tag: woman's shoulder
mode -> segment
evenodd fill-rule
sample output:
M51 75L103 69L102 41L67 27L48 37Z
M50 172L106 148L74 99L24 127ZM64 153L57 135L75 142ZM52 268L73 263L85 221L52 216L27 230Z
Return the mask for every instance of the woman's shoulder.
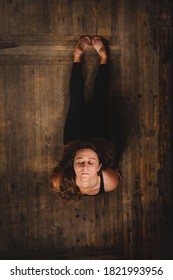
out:
M61 176L59 175L55 175L57 176L52 176L51 178L51 182L53 190L57 192L60 192L61 188L60 186L61 182Z
M117 188L119 181L119 176L118 172L114 169L110 168L106 168L108 169L102 171L104 183L104 188L105 192L109 192L115 190Z

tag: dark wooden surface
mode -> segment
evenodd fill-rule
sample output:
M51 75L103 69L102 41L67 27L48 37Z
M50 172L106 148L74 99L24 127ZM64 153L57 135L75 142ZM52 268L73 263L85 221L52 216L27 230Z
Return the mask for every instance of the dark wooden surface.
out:
M173 211L172 204L171 137L171 112L172 108L171 85L171 47L172 39L171 16L171 1L166 0L146 1L138 0L76 1L51 1L0 0L0 201L0 258L15 259L21 258L66 259L167 259L172 258ZM49 176L58 159L62 145L63 128L69 102L68 87L75 45L79 37L87 33L91 35L99 34L109 42L110 56L110 89L109 93L111 122L111 126L115 142L119 152L123 147L123 153L118 153L123 179L117 191L93 198L84 198L79 203L67 205L54 193L50 189ZM98 56L90 47L84 58L84 72L86 76L86 92L90 91L98 63ZM120 141L116 142L118 130Z

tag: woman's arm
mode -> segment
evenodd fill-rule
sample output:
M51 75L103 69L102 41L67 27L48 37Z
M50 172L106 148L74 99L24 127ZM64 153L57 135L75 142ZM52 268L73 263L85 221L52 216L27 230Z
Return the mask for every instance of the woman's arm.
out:
M116 189L118 185L119 181L119 177L117 171L110 168L107 169L102 171L104 183L104 188L105 192L110 192Z

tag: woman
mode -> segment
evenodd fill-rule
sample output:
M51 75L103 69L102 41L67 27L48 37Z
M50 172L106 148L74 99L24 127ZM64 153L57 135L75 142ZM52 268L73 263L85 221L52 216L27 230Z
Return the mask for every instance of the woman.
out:
M119 174L114 165L114 157L109 138L106 96L108 89L108 67L107 63L108 57L106 49L102 40L99 36L94 36L92 39L88 36L82 36L78 42L74 54L74 59L70 82L70 103L64 131L64 149L61 160L58 165L54 170L51 176L52 185L54 190L58 192L62 198L77 200L83 195L89 195L91 196L100 194L104 192L109 192L114 190L117 188L119 179ZM100 57L100 62L98 71L94 83L94 93L89 104L86 104L83 93L84 91L84 84L82 72L81 59L89 45L92 45Z

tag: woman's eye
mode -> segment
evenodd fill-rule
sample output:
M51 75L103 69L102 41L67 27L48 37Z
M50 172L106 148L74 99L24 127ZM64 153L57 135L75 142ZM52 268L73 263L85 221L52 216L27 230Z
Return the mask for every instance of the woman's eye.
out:
M84 163L80 162L77 162L77 165L82 165Z
M93 161L89 161L85 163L86 162L81 161L83 162L76 162L76 165L81 166L85 164L92 165L95 163Z

